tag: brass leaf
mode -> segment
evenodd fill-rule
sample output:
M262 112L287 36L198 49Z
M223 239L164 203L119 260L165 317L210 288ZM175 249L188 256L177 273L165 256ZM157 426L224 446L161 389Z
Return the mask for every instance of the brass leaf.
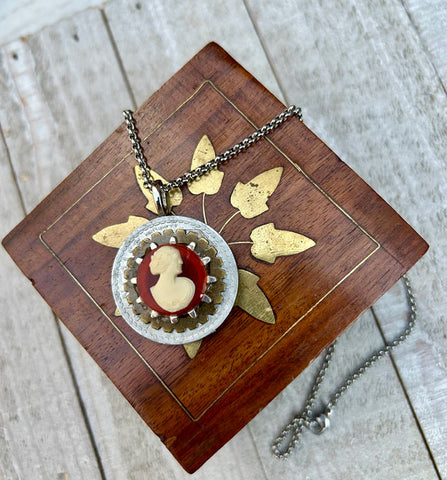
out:
M300 253L314 246L315 242L311 239L298 233L284 230L277 230L272 222L255 228L252 232L250 238L253 242L251 252L254 257L269 263L274 263L277 257L291 255Z
M122 315L121 314L118 308L116 308L114 314L114 316L118 317Z
M258 175L245 184L240 182L237 183L233 190L230 201L235 208L238 208L242 216L246 218L253 218L263 213L268 210L267 202L269 198L273 193L279 184L284 167L275 167Z
M183 346L189 358L192 359L196 356L201 345L202 341L201 339L187 344L184 344Z
M191 193L197 195L203 193L210 195L217 193L219 190L223 179L224 173L215 168L211 172L188 184L188 188ZM211 142L207 135L203 135L196 148L192 159L191 168L193 170L202 165L215 158L215 151Z
M137 164L134 169L135 175L140 189L148 201L146 208L157 215L157 211L151 191L144 187L144 179L140 168ZM173 207L177 206L181 204L183 198L182 193L180 189L172 189L167 194L167 199L170 206ZM164 183L168 182L159 174L152 170L152 176L154 180L160 180Z
M128 221L124 223L114 225L104 228L92 236L93 240L103 245L116 248L119 248L126 238L135 230L142 225L149 221L147 218L135 216L129 216Z
M274 324L276 320L274 313L266 296L257 284L260 277L252 273L242 269L239 269L239 286L237 298L235 304L252 316L266 323Z

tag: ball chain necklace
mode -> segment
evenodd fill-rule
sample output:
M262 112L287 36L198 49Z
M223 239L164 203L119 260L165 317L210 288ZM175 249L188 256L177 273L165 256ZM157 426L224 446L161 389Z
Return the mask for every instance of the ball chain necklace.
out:
M201 165L166 183L155 179L143 153L132 111L126 109L123 113L132 149L144 180L144 187L151 191L158 216L135 230L125 241L118 251L112 271L112 289L115 301L120 312L129 325L142 335L155 341L168 344L183 344L197 340L213 332L228 316L234 304L238 288L238 273L233 254L224 239L208 225L192 218L172 215L167 194L201 178L246 150L294 116L302 122L302 109L292 105L250 135L221 154ZM316 398L329 366L335 349L335 342L327 349L319 370L316 375L302 411L285 427L272 445L273 454L280 459L288 458L292 450L299 443L305 427L315 434L321 434L329 428L331 415L338 402L354 382L379 360L388 355L411 334L416 320L416 303L409 280L405 275L403 279L410 311L407 326L401 334L374 353L352 372L330 396L330 400L318 414L312 413Z
M388 355L398 346L406 340L413 330L417 317L416 302L409 279L405 274L402 279L404 283L409 307L408 321L405 329L394 339L375 352L360 365L354 369L331 395L329 401L319 414L313 414L312 409L321 384L325 376L335 349L335 342L327 349L319 370L316 375L302 411L292 419L273 443L272 448L273 454L280 459L288 458L293 448L297 446L301 438L304 427L316 434L321 434L330 427L330 418L334 407L355 381L359 378L380 359Z

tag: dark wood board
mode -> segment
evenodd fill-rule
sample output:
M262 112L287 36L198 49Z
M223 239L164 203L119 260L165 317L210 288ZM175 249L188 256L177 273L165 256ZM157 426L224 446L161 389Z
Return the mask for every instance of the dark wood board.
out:
M196 357L190 360L182 346L168 346L152 342L135 333L122 318L114 315L115 307L110 287L110 270L117 250L92 241L93 234L108 226L125 222L130 215L152 218L135 178L126 129L123 124L2 241L6 249L50 306L187 471L193 472L255 416L264 407L365 310L385 292L426 252L427 244L396 212L297 119L292 119L269 136L221 168L225 175L219 193L205 198L208 223L218 230L235 210L230 203L231 192L238 181L246 183L256 175L274 167L284 167L280 183L268 202L268 211L250 220L237 215L222 231L227 242L248 240L252 229L272 222L277 229L298 232L315 240L316 246L304 252L277 258L273 264L259 261L250 254L250 244L232 245L238 266L261 277L258 284L268 298L277 319L274 325L259 322L237 306L216 333L204 339ZM284 106L216 44L209 44L134 113L150 165L165 178L171 179L189 169L194 149L204 133L210 138L217 153L222 152L282 111ZM202 220L202 197L183 190L183 201L174 212Z

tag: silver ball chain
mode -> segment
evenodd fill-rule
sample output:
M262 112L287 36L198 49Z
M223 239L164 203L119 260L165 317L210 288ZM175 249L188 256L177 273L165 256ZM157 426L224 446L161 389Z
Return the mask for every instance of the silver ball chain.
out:
M329 401L321 413L317 415L313 415L312 411L320 386L324 379L335 349L335 342L328 348L301 413L295 416L276 439L272 446L273 455L282 459L288 458L292 450L300 441L304 427L316 434L321 434L330 427L330 417L339 400L355 381L360 377L380 359L386 356L407 339L414 327L417 315L415 298L408 278L405 274L403 278L410 310L407 326L403 332L392 341L374 353L350 374L331 396ZM135 124L132 111L128 110L123 111L129 137L135 157L144 177L144 187L155 191L159 189L165 194L173 189L180 188L184 185L196 180L246 150L252 145L273 131L290 118L294 116L303 121L301 108L292 105L243 140L206 163L164 184L152 177L151 169L145 160Z
M414 327L417 317L416 302L411 285L406 274L402 278L406 288L406 293L409 305L409 313L407 326L402 333L389 343L385 344L384 348L380 349L374 353L350 374L331 396L329 401L323 409L321 414L312 415L312 409L321 384L325 376L335 349L335 342L328 348L320 368L315 378L310 392L301 413L294 417L292 421L287 425L276 439L272 446L273 455L281 459L285 459L289 457L292 450L300 442L304 427L316 434L320 434L329 428L330 424L329 418L341 397L345 394L354 382L360 377L379 360L388 355L399 345L404 342L411 333Z
M263 126L241 141L221 154L193 170L191 170L176 178L164 184L158 183L152 176L151 169L145 160L142 150L141 143L138 136L132 111L128 110L123 111L129 137L136 160L141 169L144 179L144 184L145 188L151 189L156 186L166 193L173 189L179 188L200 178L211 171L244 151L277 128L290 118L294 116L302 122L302 108L292 105L286 109Z

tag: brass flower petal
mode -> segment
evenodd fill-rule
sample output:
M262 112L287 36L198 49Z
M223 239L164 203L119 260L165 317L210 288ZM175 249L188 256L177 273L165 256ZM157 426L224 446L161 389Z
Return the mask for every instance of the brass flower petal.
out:
M144 187L144 181L142 173L140 168L137 164L134 168L135 175L140 189L148 201L146 208L157 215L157 211L151 191ZM172 189L167 194L167 199L171 207L179 206L184 198L180 189ZM164 183L168 182L160 175L153 170L151 170L152 176L154 180L160 180Z
M273 193L279 184L284 167L275 167L258 175L245 184L238 182L234 188L230 200L232 205L239 210L242 216L246 218L253 218L267 211L268 209L267 202L269 198Z
M188 184L188 188L191 193L197 195L203 193L210 195L217 193L220 189L224 174L224 173L215 168L211 172ZM191 164L191 171L215 158L215 151L211 142L207 135L203 135L195 150Z
M201 345L202 341L202 339L186 344L183 345L184 348L189 358L192 359L196 356Z
M273 324L276 322L275 316L271 306L267 298L261 289L257 284L260 278L256 275L243 269L239 269L239 286L237 298L235 304L252 316L266 323Z
M251 252L254 257L269 263L274 263L278 256L286 256L300 253L314 246L315 242L311 239L298 233L282 230L277 230L272 222L255 228L251 233L250 238L253 242Z
M119 248L126 238L135 230L142 225L149 221L147 218L130 215L127 222L119 224L112 225L101 230L92 236L93 240L103 245L110 247Z

